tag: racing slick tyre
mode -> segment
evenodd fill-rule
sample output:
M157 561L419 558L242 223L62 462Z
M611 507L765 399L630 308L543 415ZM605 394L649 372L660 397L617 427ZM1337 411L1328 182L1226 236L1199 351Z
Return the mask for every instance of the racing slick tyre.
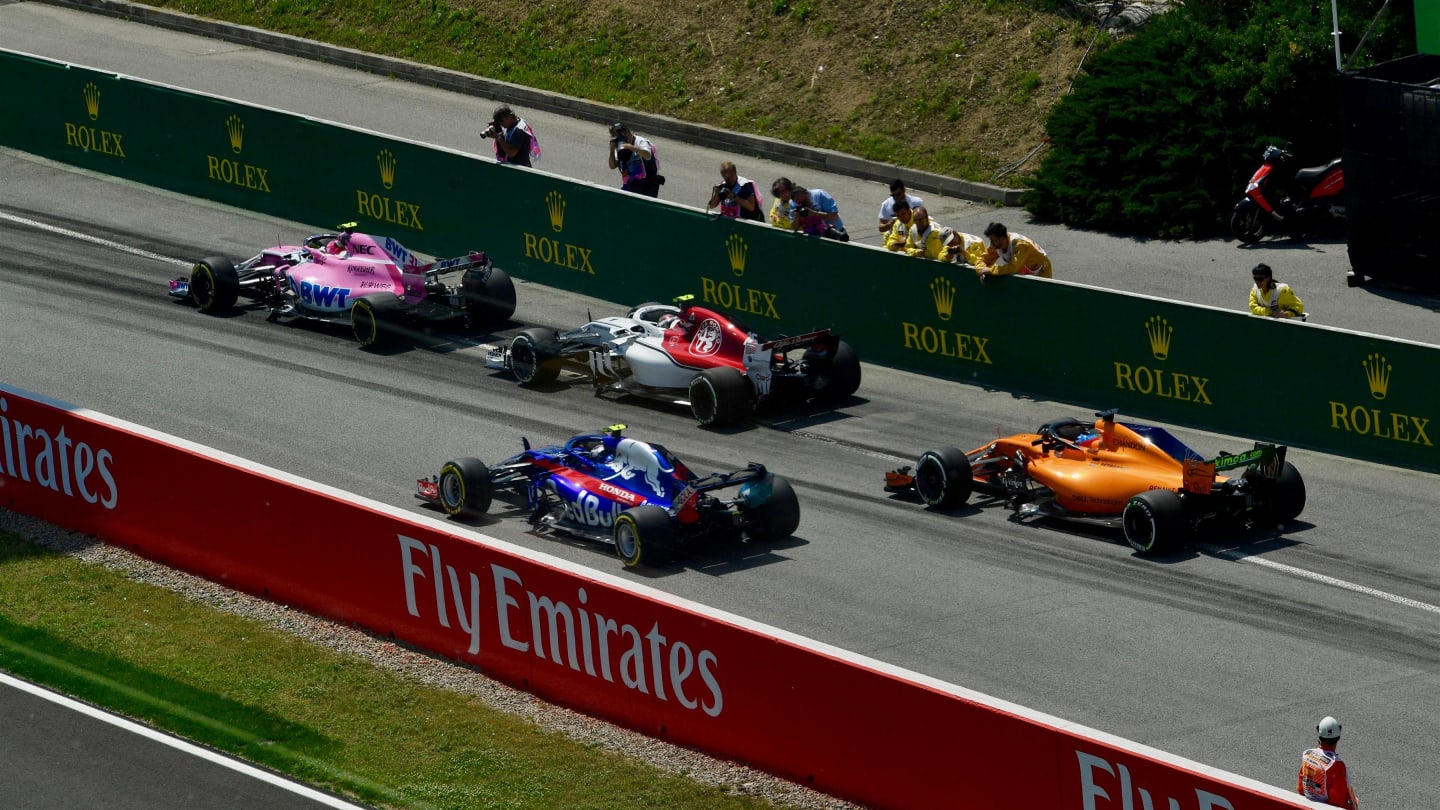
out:
M439 503L444 511L452 517L486 514L492 503L493 495L488 468L484 463L474 458L459 458L447 462L441 469L438 482Z
M833 357L825 360L812 360L813 351L806 351L807 368L812 361L819 369L811 380L812 389L818 398L829 401L843 400L854 394L861 382L861 368L858 355L850 345L843 340L838 342Z
M1238 241L1244 244L1253 244L1260 241L1266 234L1266 213L1257 205L1252 202L1247 201L1238 205L1232 215L1230 226L1232 233Z
M191 272L189 292L192 299L202 312L213 313L226 311L234 307L238 299L240 288L240 282L234 264L224 258L210 257L201 260L194 265Z
M747 537L754 543L768 543L780 541L792 535L798 527L800 519L800 509L798 499L792 487L784 477L772 476L770 497L753 511Z
M739 370L726 366L703 369L691 380L688 391L693 416L702 427L720 427L740 421L752 410L751 388L749 382Z
M914 480L915 491L927 506L942 509L952 509L963 505L967 502L973 487L973 475L970 461L963 451L953 447L943 447L926 451L920 457L916 464Z
M506 322L514 313L516 306L516 295L513 282L506 272L498 268L490 267L486 269L473 269L466 272L461 281L462 293L466 300L468 313L467 322L472 329Z
M1186 531L1186 521L1183 503L1177 493L1169 490L1148 490L1130 498L1122 513L1122 523L1124 535L1129 545L1139 553L1145 555L1165 552L1179 545Z
M553 354L559 333L549 329L528 329L516 335L511 341L509 357L511 371L521 385L543 385L553 382L558 378L561 367L560 359Z
M633 568L643 561L656 562L663 558L665 552L671 544L674 532L669 514L661 507L651 504L643 504L623 512L615 518L612 530L616 553L627 568Z
M1285 462L1279 476L1272 481L1266 480L1252 469L1248 469L1244 475L1260 493L1253 514L1253 522L1263 525L1282 525L1294 520L1303 510L1306 503L1306 491L1304 481L1297 469L1290 462Z
M350 310L350 317L353 335L363 349L377 349L394 344L401 335L400 323L403 316L404 302L394 293L377 293L353 300Z

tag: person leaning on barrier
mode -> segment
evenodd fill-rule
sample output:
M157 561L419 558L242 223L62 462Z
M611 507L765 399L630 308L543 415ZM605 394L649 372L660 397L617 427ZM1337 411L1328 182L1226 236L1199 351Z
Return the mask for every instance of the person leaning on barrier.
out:
M712 187L712 194L707 206L707 211L718 207L722 216L755 221L761 221L764 216L762 209L763 203L759 190L752 181L739 175L733 162L725 161L720 166L721 182Z
M807 234L845 242L850 241L839 213L838 204L832 195L822 189L808 189L798 185L791 188L791 214L797 224L797 228Z
M943 261L947 260L947 247L942 239L940 226L930 220L928 210L924 205L913 209L912 220L905 249L908 255Z
M986 249L985 241L981 237L949 228L943 228L941 232L941 238L947 248L947 260L955 263L973 267L978 264Z
M654 145L644 137L636 135L622 122L614 122L609 129L610 136L608 162L610 169L617 169L621 174L623 190L658 198L659 188L666 179L660 174L658 159Z
M1252 269L1252 277L1254 284L1250 290L1249 308L1253 315L1268 317L1306 320L1307 316L1302 302L1288 284L1274 281L1271 268L1267 264L1259 263Z
M911 207L907 200L900 200L895 202L893 209L894 218L890 228L884 238L884 245L888 250L900 252L905 251L909 236L909 231L913 218Z
M517 116L508 105L502 105L495 110L489 127L481 133L481 138L494 138L494 149L497 162L530 167L533 161L539 160L541 153L538 140L529 124Z
M792 182L787 177L779 177L772 185L772 192L773 202L769 214L769 221L772 226L788 230L795 230L797 226L791 207Z
M1349 782L1346 765L1336 750L1341 735L1341 724L1334 718L1326 715L1317 725L1318 742L1316 747L1304 751L1297 779L1297 791L1307 799L1324 803L1328 805L1358 810L1358 800Z
M905 184L901 179L897 178L890 182L890 195L882 202L879 212L879 230L883 233L887 233L892 226L895 218L894 206L903 200L912 211L924 204L920 197L908 194Z
M1036 275L1046 278L1052 278L1052 265L1047 253L1032 240L1018 233L1010 233L1002 223L991 222L983 232L988 241L988 248L975 265L977 274L982 282L992 275Z

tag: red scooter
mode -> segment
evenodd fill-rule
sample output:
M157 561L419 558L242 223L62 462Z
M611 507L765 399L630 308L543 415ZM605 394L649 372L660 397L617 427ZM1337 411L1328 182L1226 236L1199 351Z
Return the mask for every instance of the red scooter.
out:
M1231 220L1231 230L1236 239L1245 244L1255 243L1267 235L1282 233L1297 235L1345 219L1343 169L1339 158L1321 166L1300 169L1291 175L1287 167L1294 157L1287 147L1268 146L1263 155L1263 162L1247 184L1245 196L1235 207Z

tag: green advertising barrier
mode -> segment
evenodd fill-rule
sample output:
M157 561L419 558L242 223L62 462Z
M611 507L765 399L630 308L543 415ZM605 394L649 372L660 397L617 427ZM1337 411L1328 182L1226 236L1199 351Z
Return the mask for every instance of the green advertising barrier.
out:
M1440 414L1440 348L1038 279L1001 278L982 285L969 270L862 246L820 240L529 170L497 165L492 160L54 62L0 52L0 75L11 92L0 100L0 144L139 182L325 228L348 220L421 251L447 256L481 248L516 277L626 305L687 294L734 313L765 337L829 326L838 330L867 362L1149 418L1413 468L1440 472L1432 419Z

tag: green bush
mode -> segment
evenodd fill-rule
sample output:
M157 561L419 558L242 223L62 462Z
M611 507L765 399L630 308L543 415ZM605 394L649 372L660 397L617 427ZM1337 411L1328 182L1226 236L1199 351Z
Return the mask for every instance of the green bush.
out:
M1168 238L1198 238L1221 233L1265 143L1292 141L1300 161L1319 162L1341 154L1341 129L1329 4L1306 0L1212 0L1183 6L1158 17L1133 36L1095 57L1069 94L1056 105L1045 122L1052 147L1037 172L1024 204L1035 216L1077 226ZM1413 17L1407 8L1381 16L1352 69L1414 53ZM1363 33L1372 18L1341 14L1341 31ZM1348 59L1360 36L1347 34L1340 44Z

